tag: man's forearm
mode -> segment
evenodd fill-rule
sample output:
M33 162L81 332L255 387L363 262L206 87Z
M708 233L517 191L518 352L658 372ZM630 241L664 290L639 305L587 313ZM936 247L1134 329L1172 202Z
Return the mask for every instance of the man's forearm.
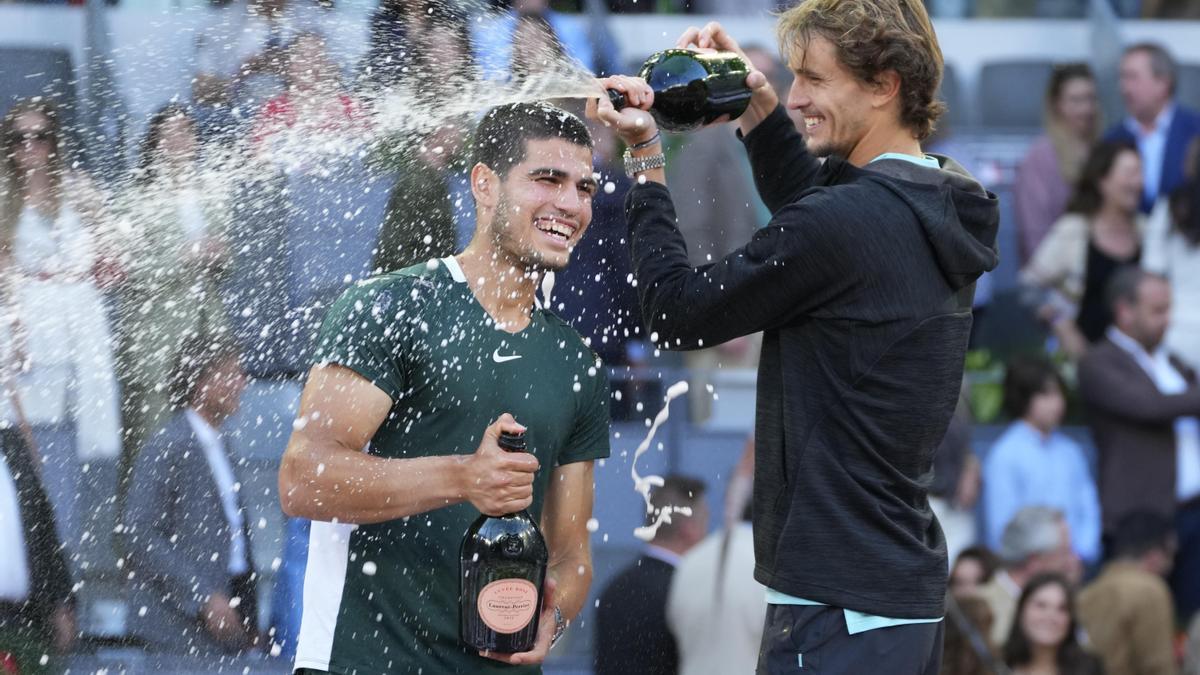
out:
M280 473L280 498L285 513L314 520L362 524L382 522L414 515L464 501L464 491L460 483L462 464L467 457L458 455L404 459L381 458L339 446L327 447L297 431L284 457Z
M566 619L571 620L581 612L589 591L593 574L590 554L565 557L551 563L548 572L557 582L555 601Z

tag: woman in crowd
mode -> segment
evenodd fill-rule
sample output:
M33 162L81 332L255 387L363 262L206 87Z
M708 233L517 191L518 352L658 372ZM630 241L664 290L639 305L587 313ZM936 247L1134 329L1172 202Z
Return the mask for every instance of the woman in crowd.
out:
M1077 622L1073 591L1065 578L1056 573L1037 575L1029 581L1022 591L1017 608L1017 617L1003 650L1004 660L1015 675L1100 675L1103 671L1100 660L1084 650L1077 639Z
M223 241L228 211L218 184L200 165L196 120L182 106L171 104L161 109L152 116L141 146L140 167L134 184L125 196L120 224L124 234L127 278L121 292L119 363L124 395L123 418L128 452L136 452L149 432L160 427L171 407L164 389L176 353L190 336L224 332L227 321L218 293L218 284L228 256Z
M1015 215L1018 227L1020 263L1026 264L1054 223L1064 212L1071 194L1071 188L1078 180L1089 149L1098 137L1100 126L1100 112L1095 81L1090 67L1082 62L1058 65L1052 73L1045 98L1045 132L1033 142L1018 169L1014 194Z
M1051 324L1066 353L1076 359L1082 356L1088 345L1102 337L1112 319L1104 296L1108 281L1119 267L1140 261L1144 220L1138 211L1142 190L1141 160L1134 146L1118 142L1105 142L1096 146L1088 157L1066 212L1054 225L1021 274L1022 282L1046 289L1048 298L1041 308L1040 315Z
M956 594L968 593L989 582L1000 564L999 558L989 549L981 545L967 547L959 554L955 560L950 573L950 590Z
M73 553L85 530L84 465L93 460L114 458L119 454L120 436L117 387L110 329L102 287L115 279L100 227L101 201L84 177L70 172L64 153L64 139L55 109L43 100L16 102L0 123L4 152L0 174L0 256L8 257L12 303L8 309L15 336L14 358L20 360L17 388L39 453L47 467L43 475L63 539Z
M1200 141L1194 141L1189 152L1189 174L1187 179L1167 200L1163 200L1150 216L1145 241L1145 253L1142 262L1144 269L1163 275L1170 281L1172 289L1172 309L1169 328L1165 340L1168 350L1184 360L1194 369L1200 369Z

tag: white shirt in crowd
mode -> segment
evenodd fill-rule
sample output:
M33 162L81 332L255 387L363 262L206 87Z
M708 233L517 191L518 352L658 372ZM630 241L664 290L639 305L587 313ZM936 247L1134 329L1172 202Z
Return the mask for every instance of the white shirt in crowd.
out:
M185 414L203 450L213 478L217 485L222 507L230 528L231 536L228 571L232 575L239 575L249 571L244 525L244 514L239 510L236 493L240 487L235 478L231 464L218 431L214 428L194 410L189 408Z
M1176 497L1184 502L1200 495L1200 420L1194 417L1180 417L1175 423L1177 458ZM1135 340L1114 327L1109 327L1107 335L1113 343L1131 355L1155 383L1160 392L1167 395L1180 394L1187 390L1188 384L1184 377L1171 363L1167 351L1161 346L1151 355Z
M752 529L750 523L739 523L731 528L719 598L716 592L724 530L714 533L684 555L675 570L668 597L666 613L667 623L678 645L680 675L707 675L713 673L753 673L756 667L767 604L764 586L754 580L754 558Z
M1170 281L1172 299L1170 321L1164 344L1169 351L1193 369L1200 369L1200 275L1194 272L1200 269L1200 244L1194 245L1175 227L1170 213L1169 200L1161 197L1147 220L1141 264L1144 269L1165 277Z
M1146 132L1138 122L1132 118L1126 119L1126 127L1133 134L1137 141L1137 146L1143 165L1144 194L1155 200L1159 194L1168 132L1174 117L1175 106L1169 103L1157 117L1152 131Z
M26 554L26 545L20 511L17 487L14 479L9 470L6 457L0 452L0 551L4 552L0 557L0 601L19 602L26 600L29 594L30 572Z

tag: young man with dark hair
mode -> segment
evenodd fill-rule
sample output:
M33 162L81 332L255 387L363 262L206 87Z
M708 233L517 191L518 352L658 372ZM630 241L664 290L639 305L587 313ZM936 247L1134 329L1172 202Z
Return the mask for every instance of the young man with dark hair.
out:
M932 459L956 406L970 327L974 281L997 263L998 201L951 159L926 155L921 147L944 107L935 97L944 63L924 5L917 0L807 0L780 15L780 45L795 76L787 106L804 114L802 138L760 72L746 78L754 96L739 122L759 190L774 218L749 243L711 264L692 268L676 222L656 126L647 112L654 94L643 80L610 77L601 84L623 90L634 107L614 112L606 98L589 104L595 115L614 126L631 148L627 168L642 181L626 197L632 256L646 326L661 347L693 350L764 330L757 388L755 511L756 578L768 587L770 603L759 671L782 674L815 662L825 672L937 673L947 571L945 540L927 499ZM678 46L737 51L738 45L718 23L685 32Z
M1078 596L1079 619L1097 653L1103 658L1106 675L1174 675L1177 671L1172 637L1176 630L1170 590L1164 579L1171 571L1177 546L1173 524L1169 518L1156 513L1143 511L1129 513L1118 523L1112 538L1113 545L1112 558L1098 578L1085 588Z
M462 254L359 281L332 306L323 326L295 428L280 468L280 495L285 512L313 520L296 667L301 670L338 673L536 673L554 639L583 607L592 575L588 531L593 495L593 460L608 456L608 382L594 354L570 327L536 303L535 292L544 273L564 267L591 220L591 202L596 190L589 133L580 118L546 104L513 104L489 110L476 130L475 163L470 176L477 217L476 235ZM537 642L532 651L516 654L479 654L459 641L459 552L463 535L479 514L501 515L527 508L540 522L551 554ZM505 453L496 443L501 432L524 432L530 453Z

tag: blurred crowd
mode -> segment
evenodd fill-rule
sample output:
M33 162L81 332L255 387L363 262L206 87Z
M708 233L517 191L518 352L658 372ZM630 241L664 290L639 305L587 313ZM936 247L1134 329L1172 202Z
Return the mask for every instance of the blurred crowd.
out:
M624 71L608 36L559 19L586 4L515 0L480 18L449 2L383 2L372 20L372 43L360 63L338 63L318 28L329 4L307 0L252 0L233 18L198 30L193 88L163 105L144 125L135 166L123 175L90 174L74 156L75 133L46 97L15 101L0 121L0 442L0 550L25 552L0 558L0 673L8 659L24 672L51 671L81 635L76 603L96 579L116 580L128 601L125 641L155 652L194 655L252 652L287 657L295 646L307 523L284 520L276 501L246 489L248 468L277 461L291 431L313 335L328 304L354 279L455 253L474 230L474 210L465 176L472 120L469 113L388 130L384 91L405 91L407 105L437 109L469 75L518 82L571 59L598 73ZM1200 114L1176 101L1177 64L1161 45L1130 45L1119 63L1123 118L1102 121L1095 77L1086 63L1056 67L1045 95L1046 124L1018 168L1013 204L1022 270L1017 309L1032 327L1006 360L1002 394L1007 426L985 442L973 427L971 382L936 459L930 500L946 532L952 564L944 673L1200 673L1200 276ZM596 673L749 672L761 635L762 589L754 583L748 511L751 446L728 485L724 520L711 535L700 481L676 475L654 494L661 503L696 506L596 593ZM618 375L639 372L654 356L641 331L624 241L622 148L608 130L595 125L596 169L611 186L596 194L592 227L547 299ZM667 167L693 264L717 260L747 240L771 215L755 198L749 164L728 128L670 138ZM714 369L755 368L759 344L752 338L685 355L694 391L710 393ZM655 383L614 377L613 418L641 420L662 401ZM719 12L743 3L609 0L610 11ZM750 45L746 54L780 91L791 78L771 48ZM989 15L988 2L934 2L947 15ZM1146 0L1125 10L1186 15L1186 6ZM713 396L690 396L692 421L708 418ZM1028 16L1071 3L1026 2Z

